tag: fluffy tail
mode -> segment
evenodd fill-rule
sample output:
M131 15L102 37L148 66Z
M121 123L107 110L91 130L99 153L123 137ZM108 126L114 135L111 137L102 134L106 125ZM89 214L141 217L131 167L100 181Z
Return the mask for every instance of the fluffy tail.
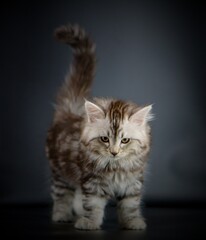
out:
M95 45L89 37L82 28L77 25L66 25L68 26L63 26L55 30L55 36L59 41L70 45L73 51L73 62L71 65L70 72L66 78L66 79L58 94L57 99L57 105L59 109L63 108L64 109L72 110L77 102L81 101L89 95L92 82L94 77L96 60L95 55Z

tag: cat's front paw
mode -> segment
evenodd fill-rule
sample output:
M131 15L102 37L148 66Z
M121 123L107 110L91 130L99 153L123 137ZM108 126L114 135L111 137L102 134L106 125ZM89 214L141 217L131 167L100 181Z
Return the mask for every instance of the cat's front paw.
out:
M139 218L135 218L128 220L129 221L123 223L122 226L124 229L137 230L144 230L146 228L146 224L144 220L145 219Z
M81 217L78 219L77 220L75 224L75 228L81 230L96 230L100 229L100 226L96 224L96 223L89 219L85 217Z

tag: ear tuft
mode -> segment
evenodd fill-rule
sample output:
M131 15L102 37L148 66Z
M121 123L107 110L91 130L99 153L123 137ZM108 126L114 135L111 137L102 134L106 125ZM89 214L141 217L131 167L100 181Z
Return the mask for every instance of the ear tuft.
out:
M85 103L85 109L87 114L88 120L88 122L92 123L98 120L99 119L104 119L105 117L104 111L98 106L95 104L91 102L86 100Z
M149 121L153 120L154 116L151 112L152 108L152 105L148 105L148 106L142 108L136 112L130 117L130 121L135 123L139 125L139 126L143 125Z

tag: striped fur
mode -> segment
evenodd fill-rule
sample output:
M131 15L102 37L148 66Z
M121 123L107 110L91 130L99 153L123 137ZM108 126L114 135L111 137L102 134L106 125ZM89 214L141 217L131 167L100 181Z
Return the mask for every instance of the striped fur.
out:
M71 70L58 94L53 123L48 132L46 150L50 165L52 174L52 184L53 212L52 219L55 221L70 221L75 220L75 227L79 229L91 230L100 228L103 220L105 206L109 198L116 199L119 221L123 228L132 229L144 229L146 225L140 211L140 202L144 176L144 172L150 147L150 128L148 122L152 118L151 111L151 106L140 107L134 103L120 100L100 98L95 98L89 101L83 99L88 98L95 70L95 45L85 32L77 25L68 25L60 28L55 31L55 36L61 41L71 46L74 54L74 59L71 68Z

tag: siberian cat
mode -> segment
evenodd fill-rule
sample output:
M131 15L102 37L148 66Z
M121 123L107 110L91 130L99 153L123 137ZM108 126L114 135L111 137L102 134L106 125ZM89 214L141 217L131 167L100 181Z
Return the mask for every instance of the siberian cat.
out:
M55 32L56 38L61 41L71 46L73 53L73 63L71 66L70 72L59 92L57 98L53 122L48 132L46 151L50 164L52 175L52 187L53 208L52 217L53 221L75 221L75 228L85 230L91 230L100 229L103 219L105 205L110 198L117 200L117 205L118 217L121 227L128 229L143 229L147 226L141 214L140 205L144 171L146 165L148 153L150 149L150 127L148 123L152 118L152 105L141 107L131 102L105 98L94 98L89 101L89 94L95 71L95 45L85 31L76 25L68 25L58 28Z

